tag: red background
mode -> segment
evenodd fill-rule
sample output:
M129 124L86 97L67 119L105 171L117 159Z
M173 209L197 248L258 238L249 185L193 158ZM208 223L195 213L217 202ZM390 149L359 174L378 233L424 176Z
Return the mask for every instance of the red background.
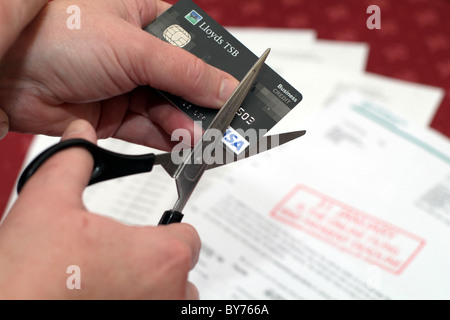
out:
M431 124L433 128L450 137L450 0L314 0L194 0L198 5L221 24L225 26L241 26L316 29L319 39L328 39L367 42L370 46L367 71L399 79L440 87L445 90L445 96ZM0 216L5 207L32 137L25 134L9 133L7 137L0 141ZM381 10L381 29L368 30L366 23L369 16L366 12L369 5L378 5Z

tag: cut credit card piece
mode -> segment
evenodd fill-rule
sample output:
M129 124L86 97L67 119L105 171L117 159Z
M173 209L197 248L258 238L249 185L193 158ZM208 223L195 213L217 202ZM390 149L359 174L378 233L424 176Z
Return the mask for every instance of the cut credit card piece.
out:
M148 26L144 30L159 38L188 51L209 64L226 72L241 80L257 60L257 56L241 43L193 2L189 0L180 0ZM250 140L236 131L243 132L251 131L257 133L259 138L267 132L294 108L302 99L302 95L293 87L272 69L268 66L264 65L256 82L243 103L231 125L233 136L237 134L240 139ZM161 92L164 96L193 120L202 122L203 129L207 129L217 113L217 110L201 107L166 92ZM233 145L228 145L234 153L239 154L249 145L240 143L238 148L233 149Z

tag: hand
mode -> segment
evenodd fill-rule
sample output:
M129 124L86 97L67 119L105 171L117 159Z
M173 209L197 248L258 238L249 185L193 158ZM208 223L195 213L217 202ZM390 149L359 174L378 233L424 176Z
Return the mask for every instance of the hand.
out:
M82 148L74 148L60 152L47 161L24 186L17 201L0 227L0 299L181 299L198 299L198 292L194 285L187 281L188 272L196 264L201 244L197 232L188 224L173 224L168 226L148 227L131 227L86 211L82 202L82 193L91 175L93 164L92 156ZM77 120L69 126L62 139L83 138L96 143L96 135L92 127L85 120ZM78 265L81 271L80 290L69 290L66 285L68 277L67 268L72 265Z
M173 145L168 134L180 127L193 130L193 123L181 112L147 86L170 92L198 105L214 108L220 108L237 85L237 80L225 73L208 65L184 50L164 42L141 29L170 7L167 3L155 0L77 0L76 4L81 10L81 30L71 30L65 25L69 15L66 10L74 1L56 0L45 6L4 57L0 66L0 108L4 109L9 119L10 130L59 136L70 122L78 118L87 119L95 128L99 138L114 137L141 144L167 150Z

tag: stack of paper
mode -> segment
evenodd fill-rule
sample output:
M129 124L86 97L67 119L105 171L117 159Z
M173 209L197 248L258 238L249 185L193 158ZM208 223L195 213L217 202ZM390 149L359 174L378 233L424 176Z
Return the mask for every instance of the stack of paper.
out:
M185 210L185 221L195 226L201 235L203 246L199 262L189 277L198 286L202 299L450 299L450 259L445 256L450 250L450 141L427 127L444 95L441 89L396 80L364 72L369 50L367 44L316 40L314 32L309 30L228 29L258 56L268 47L273 48L267 63L302 93L305 99L273 129L271 133L305 129L308 133L304 137L263 154L207 172ZM92 212L109 216L126 224L155 225L163 212L172 206L176 198L175 183L158 167L154 172L102 183L88 188L85 193L85 203ZM135 154L153 150L110 139L99 142L103 147L120 152ZM29 154L30 158L56 140L40 136L34 142Z
M442 100L444 93L442 89L403 81L365 72L366 64L370 50L368 44L364 43L327 40L315 40L315 33L311 30L258 29L228 28L230 32L253 51L258 56L268 47L272 47L272 51L266 63L303 93L304 99L299 107L295 109L294 114L282 120L278 127L290 130L298 127L298 121L306 119L322 110L339 96L352 90L356 90L363 93L372 100L382 103L403 116L405 120L425 126L430 124L439 105Z

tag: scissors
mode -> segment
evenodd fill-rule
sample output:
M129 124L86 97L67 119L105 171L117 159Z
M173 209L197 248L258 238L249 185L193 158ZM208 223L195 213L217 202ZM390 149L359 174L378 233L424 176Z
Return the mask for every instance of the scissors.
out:
M230 97L217 114L199 142L198 141L181 163L175 164L171 153L135 155L126 155L112 152L104 149L83 139L72 139L61 142L47 149L38 156L28 165L19 178L17 189L18 194L28 180L44 162L61 150L74 147L81 147L90 152L94 160L94 168L88 185L112 179L140 173L150 172L154 165L161 165L170 176L175 179L178 193L178 198L173 208L163 213L158 225L166 225L181 222L184 216L182 212L201 178L206 170L218 167L222 165L209 161L214 155L215 147L222 143L220 139L212 139L211 134L214 129L220 131L223 136L254 83L270 51L268 48L248 72ZM299 131L261 138L257 145L250 145L245 152L245 157L241 157L235 161L270 149L283 144L304 135L306 131ZM196 155L203 155L203 161L193 161ZM208 154L205 150L212 150ZM265 146L259 149L258 146Z

